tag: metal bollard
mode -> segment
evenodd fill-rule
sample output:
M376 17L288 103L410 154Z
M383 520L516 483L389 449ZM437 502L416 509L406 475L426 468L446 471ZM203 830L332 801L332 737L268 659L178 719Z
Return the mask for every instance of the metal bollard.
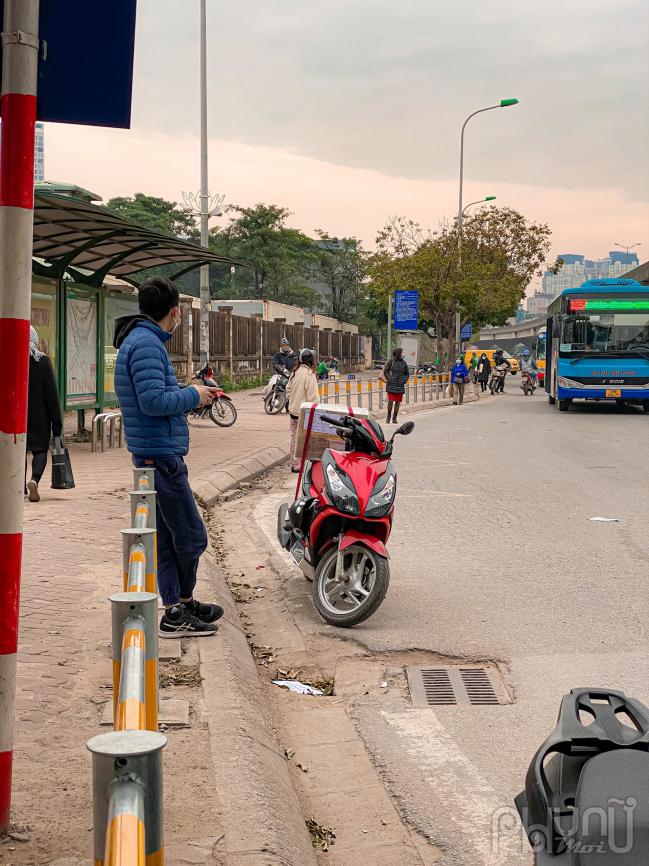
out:
M410 391L411 383L410 379L409 379L405 387L405 400L406 404L410 404Z
M382 380L378 380L378 384L379 406L379 410L383 409L384 403L384 384Z
M351 386L349 381L347 380L345 383L345 388L347 405L351 407Z
M113 716L115 730L146 729L157 732L158 720L158 658L157 597L155 593L139 592L135 593L117 593L109 597L111 605L113 669Z
M335 395L336 403L339 403L340 391L339 382L337 379L334 383L334 391Z
M415 374L414 381L414 403L418 403L418 387L419 381L417 376Z
M87 747L92 754L93 786L94 866L164 866L162 750L167 742L163 734L151 731L123 731L100 734L88 741Z
M129 580L129 571L131 564L131 549L133 545L143 545L145 553L145 588L147 592L156 592L156 557L155 546L156 530L152 528L143 529L131 528L121 531L123 542L123 581L124 591L128 590Z
M370 412L373 411L373 382L370 380L368 380L368 408Z
M358 380L357 384L358 404L359 407L362 407L363 403L362 402L362 381Z
M126 592L146 592L146 551L143 544L133 544L130 549L126 583L124 590Z
M156 500L156 495L155 491L131 491L130 496L131 520L131 527L140 529L147 528L157 529ZM139 510L144 506L147 508L147 518L146 523L142 524L142 516L143 512Z
M329 401L329 387L328 382L325 382L323 387L324 389L324 402L326 405Z
M133 472L134 488L139 491L155 491L155 468L134 468Z

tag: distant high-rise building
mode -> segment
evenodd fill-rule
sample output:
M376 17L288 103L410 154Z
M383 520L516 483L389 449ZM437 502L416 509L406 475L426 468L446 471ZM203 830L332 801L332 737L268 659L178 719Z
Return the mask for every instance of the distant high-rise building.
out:
M35 182L41 182L45 180L44 163L44 124L37 121L35 131L34 171L34 178ZM1 136L1 124L0 126L0 138Z
M542 279L542 294L554 297L566 288L578 286L588 279L617 278L640 263L635 253L619 251L611 251L606 258L595 260L590 260L579 254L560 254L559 258L565 262L557 274L546 271Z
M35 132L35 171L34 178L35 182L41 182L45 180L44 157L44 124L41 122L37 122Z

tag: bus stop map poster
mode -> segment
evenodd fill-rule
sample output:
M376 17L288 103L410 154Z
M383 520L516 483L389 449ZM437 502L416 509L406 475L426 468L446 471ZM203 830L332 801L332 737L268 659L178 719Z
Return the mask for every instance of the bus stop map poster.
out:
M67 357L66 402L68 406L77 406L90 405L97 402L97 303L96 296L86 297L78 296L70 292L67 299L66 310L66 339Z

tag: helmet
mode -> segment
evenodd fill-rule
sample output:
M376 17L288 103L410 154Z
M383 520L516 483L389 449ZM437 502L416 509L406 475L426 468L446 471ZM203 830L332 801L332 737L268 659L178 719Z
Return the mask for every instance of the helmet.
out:
M525 349L522 354L523 354L524 357L529 357L530 355L531 354L529 349Z
M299 354L299 361L304 364L313 365L315 361L315 354L313 350L309 348L303 348Z
M285 337L281 339L280 344L282 346L289 346L290 344L289 340Z

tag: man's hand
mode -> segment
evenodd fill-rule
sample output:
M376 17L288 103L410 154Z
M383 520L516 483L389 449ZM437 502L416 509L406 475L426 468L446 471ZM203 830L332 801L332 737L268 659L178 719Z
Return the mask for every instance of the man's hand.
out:
M199 406L205 406L211 403L216 396L217 392L217 389L201 385L194 385L199 394Z

